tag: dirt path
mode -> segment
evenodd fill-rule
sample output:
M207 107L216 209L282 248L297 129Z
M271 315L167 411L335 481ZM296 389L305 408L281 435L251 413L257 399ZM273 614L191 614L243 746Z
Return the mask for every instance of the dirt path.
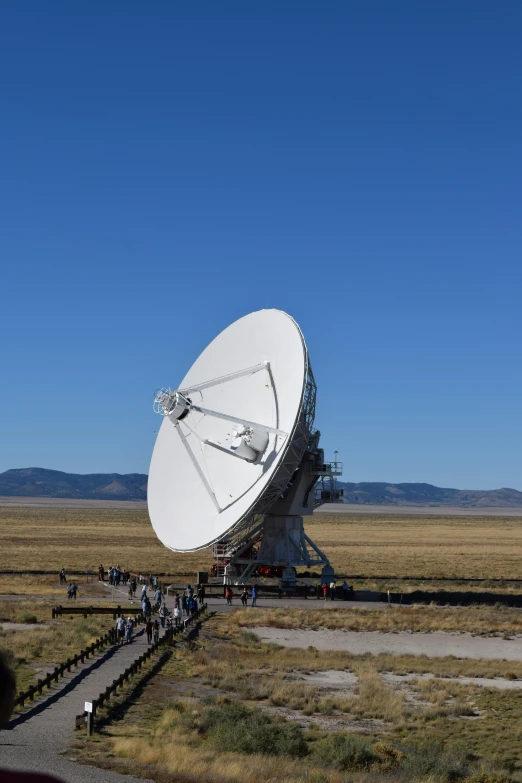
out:
M263 641L276 643L286 647L306 648L312 646L319 650L339 650L358 655L370 653L376 654L383 653L435 657L454 656L458 658L483 659L502 659L516 661L522 661L522 636L511 639L475 637L465 633L446 633L442 632L422 633L399 632L395 633L385 633L376 631L356 632L333 630L293 630L268 627L255 627L248 629Z

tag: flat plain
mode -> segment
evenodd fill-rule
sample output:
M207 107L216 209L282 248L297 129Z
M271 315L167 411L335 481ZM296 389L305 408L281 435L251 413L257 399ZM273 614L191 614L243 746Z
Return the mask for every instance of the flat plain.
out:
M395 513L347 514L321 512L305 522L307 533L326 552L339 575L361 575L374 580L408 578L512 580L521 578L522 546L522 517L504 516L458 516L411 514L402 516ZM212 561L210 549L188 554L178 554L167 549L156 538L145 509L133 507L122 508L0 505L0 570L45 569L96 570L101 562L105 567L117 563L133 572L165 573L175 577L194 576L196 570L208 568Z

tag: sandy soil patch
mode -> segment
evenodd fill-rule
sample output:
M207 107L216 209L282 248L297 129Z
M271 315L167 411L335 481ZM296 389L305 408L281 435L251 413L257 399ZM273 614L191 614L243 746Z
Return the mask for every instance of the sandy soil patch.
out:
M312 646L319 650L345 651L355 655L387 653L402 655L437 657L453 656L457 658L483 659L492 660L496 659L518 661L522 661L522 638L505 639L476 637L466 634L437 632L429 633L411 633L407 632L385 633L375 631L351 632L324 629L318 630L292 630L267 627L246 628L262 641L275 643L285 647L307 648Z
M274 707L266 704L258 705L258 707L271 715L276 715L299 725L303 728L308 729L314 728L323 731L352 731L360 733L384 733L390 730L391 726L384 721L379 719L375 719L361 718L347 715L331 716L317 714L311 715L305 715L299 711L284 707Z
M492 678L450 677L444 677L444 682L451 682L476 685L480 687L494 688L502 690L522 690L522 680L509 680L505 678ZM392 685L398 685L409 682L413 680L427 680L436 679L435 675L430 673L420 674L397 675L389 672L381 674L382 679L386 682Z
M321 672L307 673L295 672L287 675L289 679L294 679L329 690L338 692L341 691L347 691L352 692L354 687L357 683L357 678L354 673L334 670L319 671Z
M27 623L5 622L0 622L0 630L7 631L34 631L35 629L40 630L49 628L49 625L40 623Z

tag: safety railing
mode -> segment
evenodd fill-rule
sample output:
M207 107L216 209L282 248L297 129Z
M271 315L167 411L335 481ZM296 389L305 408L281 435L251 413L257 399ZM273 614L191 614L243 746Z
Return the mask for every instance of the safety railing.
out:
M117 633L115 629L110 629L109 631L77 654L57 666L43 678L39 678L36 683L24 691L20 691L15 701L15 706L24 706L26 701L33 701L36 695L42 695L44 688L50 688L53 683L56 684L65 674L70 672L72 667L82 664L96 653L109 645L114 644L117 639ZM136 626L144 620L143 615L139 614L133 618Z
M80 606L60 605L52 608L52 619L65 615L81 615L84 617L97 614L102 614L112 615L114 620L121 614L129 612L129 606L123 608L119 605L115 607L105 606Z

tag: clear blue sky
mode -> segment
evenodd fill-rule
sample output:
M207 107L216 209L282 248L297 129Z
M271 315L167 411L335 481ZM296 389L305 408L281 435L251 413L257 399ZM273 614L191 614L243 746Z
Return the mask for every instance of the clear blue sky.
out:
M146 472L159 421L152 412L152 393L159 385L176 385L200 350L228 323L257 308L276 307L292 313L305 333L319 387L317 423L328 455L336 448L345 462L344 480L422 481L463 488L522 487L522 266L522 46L522 4L516 0L288 2L63 1L17 0L0 8L1 109L0 136L0 297L0 468L39 466L75 472Z

